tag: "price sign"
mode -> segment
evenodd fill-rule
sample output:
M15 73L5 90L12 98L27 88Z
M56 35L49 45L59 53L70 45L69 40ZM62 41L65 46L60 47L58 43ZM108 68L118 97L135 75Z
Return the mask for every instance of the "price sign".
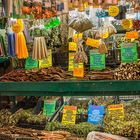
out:
M77 44L74 42L69 42L69 51L76 51L77 48Z
M128 29L132 28L133 24L132 26L132 20L128 19L123 19L122 22L122 26L124 29Z
M27 70L35 68L38 68L38 60L33 60L32 57L28 57L26 60L25 67L26 71Z
M62 124L66 124L64 125L70 124L74 125L76 121L77 107L75 106L64 106L62 120Z
M82 39L83 37L83 33L78 33L80 34L74 34L74 42L77 42L77 39Z
M121 46L121 59L122 63L126 63L135 62L138 60L138 55L136 43L122 43Z
M69 52L69 64L68 69L69 71L73 71L74 69L74 60L75 52L71 52L70 54Z
M44 101L43 114L46 116L51 117L55 112L56 104L56 100L52 101L54 100L46 100Z
M119 13L119 8L116 6L110 6L109 9L109 15L113 17L116 17Z
M108 108L108 114L110 114L114 116L117 116L119 118L124 118L124 108L123 104L117 104L115 105L109 105Z
M98 51L91 50L90 53L90 70L100 70L105 69L105 54L102 54L98 53Z
M105 39L109 37L109 34L110 33L106 32L102 35L103 36L101 37Z
M98 124L102 124L104 112L104 106L99 106L89 105L88 117L88 121L89 123Z
M88 38L86 42L86 45L89 46L98 48L100 44L100 40L96 40L91 38Z
M84 76L84 67L83 63L78 63L80 64L74 64L74 68L73 75L74 77L78 77L83 78Z
M40 60L39 61L39 68L47 68L52 66L52 50L50 50L52 49L48 50L48 58Z
M138 39L139 37L139 33L135 31L131 32L126 32L126 39Z

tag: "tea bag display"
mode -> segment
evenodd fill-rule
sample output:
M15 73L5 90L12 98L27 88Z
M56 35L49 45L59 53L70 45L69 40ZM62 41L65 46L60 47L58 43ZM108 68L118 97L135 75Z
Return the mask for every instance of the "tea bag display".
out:
M34 60L40 60L46 58L47 58L48 54L47 55L48 51L47 53L47 48L46 44L45 39L44 37L35 37L34 40L33 50L32 57Z
M77 63L88 63L88 58L85 52L84 53L83 44L82 45L83 41L82 39L78 39L77 44L77 49L76 53L74 57L74 62Z
M87 30L92 28L93 26L93 25L90 20L89 20L87 16L84 12L72 11L70 13L69 27L71 27L72 28L78 32L83 32Z

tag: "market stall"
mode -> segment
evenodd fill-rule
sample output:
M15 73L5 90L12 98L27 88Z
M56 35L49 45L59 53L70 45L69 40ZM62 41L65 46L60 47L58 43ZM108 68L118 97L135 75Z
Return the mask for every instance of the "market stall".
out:
M0 0L0 93L0 140L93 140L139 140L140 136L140 113L139 109L140 105L140 0Z

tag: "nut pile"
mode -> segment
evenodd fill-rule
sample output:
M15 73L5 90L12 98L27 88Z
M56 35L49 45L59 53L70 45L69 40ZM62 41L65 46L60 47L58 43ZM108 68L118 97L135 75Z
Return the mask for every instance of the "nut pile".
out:
M126 64L119 65L121 66L119 68L115 70L114 79L117 80L140 80L140 61L136 63Z

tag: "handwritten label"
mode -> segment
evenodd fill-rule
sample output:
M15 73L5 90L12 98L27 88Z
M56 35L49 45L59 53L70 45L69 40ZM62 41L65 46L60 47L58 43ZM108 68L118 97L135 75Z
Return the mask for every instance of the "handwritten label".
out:
M77 42L78 39L82 39L83 37L83 33L78 33L80 34L74 34L74 40L73 38L74 42Z
M89 123L98 124L102 124L104 112L104 106L99 106L89 105L88 117L88 121Z
M116 17L119 13L119 8L116 6L110 6L109 9L109 15L113 17Z
M138 60L138 54L137 50L136 43L122 43L121 46L121 59L122 63L126 63L135 62Z
M105 54L102 54L98 53L98 51L91 50L90 53L90 70L100 70L105 69Z
M40 60L39 61L39 68L47 68L52 66L52 50L50 50L52 49L48 50L48 58Z
M32 57L28 57L26 60L25 67L26 71L27 70L35 68L38 68L38 60L33 60Z
M76 51L77 48L77 44L74 42L69 42L69 51Z
M45 116L51 117L55 112L56 104L56 100L52 101L53 100L44 100L44 104L43 113Z
M114 105L109 105L108 108L108 114L115 116L117 116L119 118L124 118L124 108L123 104L118 104Z
M68 69L69 71L73 71L74 69L74 60L75 52L71 52L70 54L69 52L69 64Z
M123 19L122 22L122 26L124 29L128 29L132 28L132 20L128 19Z
M105 39L109 37L109 34L110 33L106 32L102 35L103 36L101 37Z
M126 39L138 39L139 37L139 33L134 31L132 32L126 32Z
M74 68L73 75L74 77L78 77L83 78L84 76L84 67L83 63L78 63L80 64L74 64Z
M76 121L77 107L75 106L64 106L62 120L62 124L66 124L64 125L70 124L74 125Z
M96 40L91 38L88 38L86 42L86 45L89 46L98 48L100 44L100 40Z

